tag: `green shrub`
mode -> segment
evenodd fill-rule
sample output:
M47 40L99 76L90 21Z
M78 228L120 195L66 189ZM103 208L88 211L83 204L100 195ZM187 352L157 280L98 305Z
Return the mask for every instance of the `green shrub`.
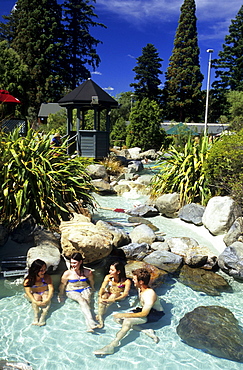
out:
M243 160L242 162L243 154L243 130L240 130L238 133L230 135L225 135L216 142L211 149L209 154L205 168L212 194L215 195L230 195L242 205L243 191Z
M165 193L169 193L178 192L180 195L180 200L182 206L186 203L199 202L204 205L210 197L210 190L207 184L207 179L204 172L204 164L208 154L210 144L207 137L200 138L198 143L189 136L183 151L181 151L173 146L164 154L159 163L155 167L160 171L153 178L151 184L152 189L151 194L152 197L157 197Z
M50 149L50 141L49 136L43 136L29 128L26 137L20 137L18 129L8 134L0 131L0 181L1 185L0 200L0 209L2 221L11 226L29 214L33 216L39 224L43 224L48 227L57 226L63 216L68 215L68 211L66 203L73 203L81 199L86 203L92 205L92 198L90 193L93 189L90 178L85 171L85 162L75 158L71 160L66 153L66 142L60 148Z

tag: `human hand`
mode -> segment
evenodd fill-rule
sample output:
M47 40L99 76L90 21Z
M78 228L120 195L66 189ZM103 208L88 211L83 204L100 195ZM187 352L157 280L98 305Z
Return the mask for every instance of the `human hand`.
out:
M60 303L64 301L65 300L63 295L58 295L57 298L58 303Z

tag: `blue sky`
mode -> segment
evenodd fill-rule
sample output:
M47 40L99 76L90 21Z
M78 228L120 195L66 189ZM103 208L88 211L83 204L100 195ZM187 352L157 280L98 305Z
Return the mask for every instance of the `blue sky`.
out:
M172 51L175 34L180 14L180 8L184 0L97 0L95 6L94 12L99 16L98 21L106 25L107 29L98 27L91 30L91 34L103 42L97 49L99 55L101 59L101 63L96 71L91 71L93 80L100 86L113 96L119 93L132 90L129 85L133 82L135 74L132 70L136 64L136 58L142 54L142 49L148 43L152 43L158 51L160 56L163 60L161 69L163 73L161 76L162 85L164 82L164 77ZM242 4L242 0L196 0L196 11L197 21L198 39L200 50L200 61L201 71L204 75L203 88L206 89L206 85L209 54L205 51L210 48L214 49L213 58L217 57L218 52L222 49L222 45L227 34L231 20L235 18ZM0 0L1 6L1 14L8 14L16 2L13 0ZM212 70L211 81L215 78Z

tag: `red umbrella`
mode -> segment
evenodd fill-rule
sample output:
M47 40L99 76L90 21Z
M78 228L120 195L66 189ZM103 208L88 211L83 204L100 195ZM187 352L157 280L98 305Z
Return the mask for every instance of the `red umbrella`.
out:
M0 102L7 103L21 103L21 101L10 94L9 93L8 91L4 90L0 90Z

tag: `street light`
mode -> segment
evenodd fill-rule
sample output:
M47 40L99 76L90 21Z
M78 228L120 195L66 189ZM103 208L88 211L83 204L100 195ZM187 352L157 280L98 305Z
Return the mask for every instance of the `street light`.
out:
M204 130L204 134L205 136L207 132L207 128L208 112L208 108L209 96L210 84L210 80L211 62L211 57L214 50L212 49L207 49L207 53L209 53L208 71L207 82L206 100L205 117Z
M130 97L131 109L132 111L133 101L134 94L131 94Z

